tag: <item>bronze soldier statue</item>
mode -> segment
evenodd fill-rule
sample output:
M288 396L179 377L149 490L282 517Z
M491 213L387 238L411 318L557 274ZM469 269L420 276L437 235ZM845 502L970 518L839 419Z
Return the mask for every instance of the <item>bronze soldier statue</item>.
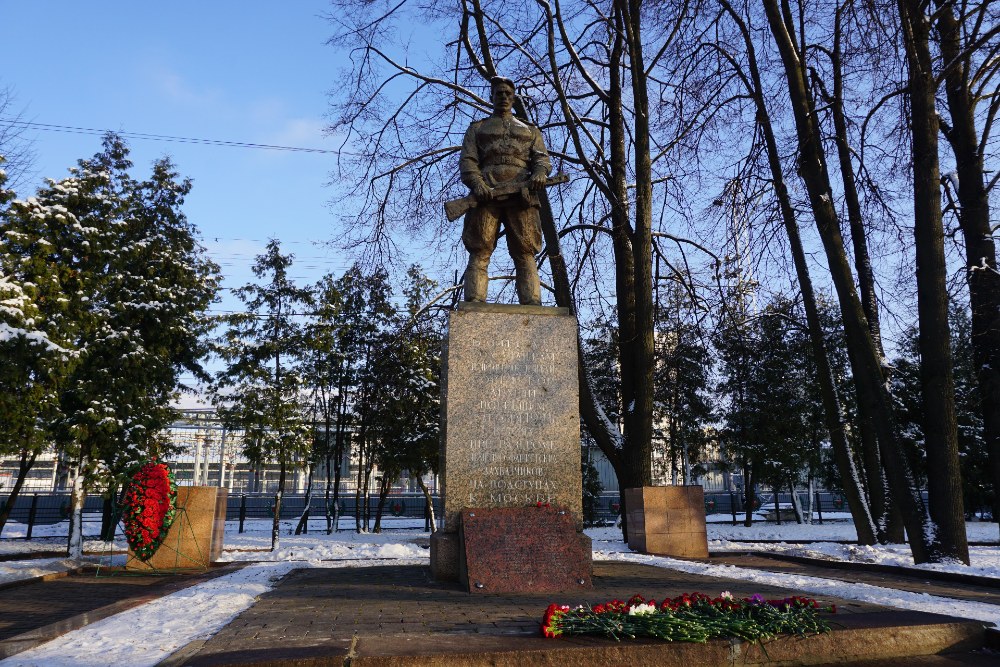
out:
M536 192L545 186L551 163L539 129L513 116L512 111L516 90L512 80L495 76L491 81L491 100L495 109L489 118L473 122L465 134L460 159L461 179L469 188L477 203L465 216L462 239L470 256L464 279L465 301L483 302L487 297L489 260L496 247L500 224L504 225L509 253L515 265L517 295L521 304L540 305L540 285L535 256L541 249L542 240ZM513 190L517 193L498 195L500 191Z

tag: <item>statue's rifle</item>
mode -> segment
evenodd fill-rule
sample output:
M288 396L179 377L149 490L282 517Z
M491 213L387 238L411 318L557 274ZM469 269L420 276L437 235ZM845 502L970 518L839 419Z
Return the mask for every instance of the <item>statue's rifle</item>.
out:
M532 195L530 188L530 180L518 180L500 184L491 189L492 199L502 201L514 195L520 194L526 201L530 202ZM448 221L453 221L459 218L469 211L477 206L480 202L473 194L464 197L446 202L444 206ZM568 175L563 173L559 173L547 178L544 185L548 187L570 181Z

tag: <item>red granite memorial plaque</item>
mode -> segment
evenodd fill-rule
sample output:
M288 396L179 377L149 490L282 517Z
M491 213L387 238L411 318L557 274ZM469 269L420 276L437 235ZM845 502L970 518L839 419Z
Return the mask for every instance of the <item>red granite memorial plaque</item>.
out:
M577 521L566 508L544 507L527 507L463 509L461 513L459 560L460 581L472 593L560 592L592 587L591 539L577 530Z

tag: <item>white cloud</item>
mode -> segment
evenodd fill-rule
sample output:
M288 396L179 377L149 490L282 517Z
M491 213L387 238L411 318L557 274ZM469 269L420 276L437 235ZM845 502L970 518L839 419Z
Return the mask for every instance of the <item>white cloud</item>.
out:
M292 118L284 121L281 127L272 134L265 137L264 143L278 145L311 148L318 148L323 147L324 131L325 124L323 120L314 118Z
M218 106L222 97L219 90L214 88L197 88L176 72L164 69L158 69L150 73L156 89L169 102L179 105L202 108Z

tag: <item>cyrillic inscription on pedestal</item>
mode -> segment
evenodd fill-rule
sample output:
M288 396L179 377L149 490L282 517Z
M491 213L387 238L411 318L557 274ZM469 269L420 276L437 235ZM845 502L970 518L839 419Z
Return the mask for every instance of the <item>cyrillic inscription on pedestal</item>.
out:
M589 582L590 562L589 540L582 552L582 484L580 470L580 434L578 405L577 324L569 309L495 304L463 303L451 314L443 368L441 476L444 502L444 529L431 537L431 575L440 580L459 580L459 553L471 554L458 535L463 508L498 508L536 509L536 505L558 506L567 512L561 517L573 525L572 539L556 548L585 555ZM509 537L512 545L529 527L511 525ZM533 558L521 550L510 558ZM504 536L493 530L496 540Z
M457 531L460 510L464 507L523 507L541 502L566 507L578 523L582 520L577 370L576 321L565 309L464 303L450 318L443 411L443 468L445 531Z

